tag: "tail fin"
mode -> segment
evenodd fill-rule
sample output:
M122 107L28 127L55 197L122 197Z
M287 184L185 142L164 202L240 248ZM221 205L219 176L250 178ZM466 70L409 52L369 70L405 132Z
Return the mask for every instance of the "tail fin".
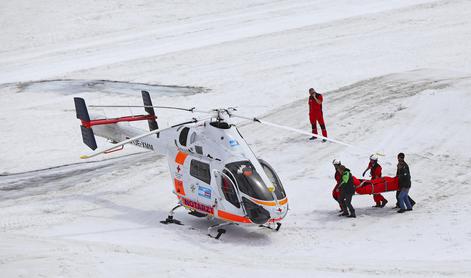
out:
M145 110L149 115L154 116L152 119L148 119L149 130L151 131L155 130L159 128L158 125L157 121L155 119L155 113L152 102L150 96L149 92L142 90L142 92L141 90L143 102L145 107ZM157 134L157 138L159 136L158 132Z
M86 106L84 99L82 98L75 97L74 100L76 112L76 117L82 121L81 130L83 142L94 151L97 147L97 146L94 133L91 127L90 126L90 119L87 107Z

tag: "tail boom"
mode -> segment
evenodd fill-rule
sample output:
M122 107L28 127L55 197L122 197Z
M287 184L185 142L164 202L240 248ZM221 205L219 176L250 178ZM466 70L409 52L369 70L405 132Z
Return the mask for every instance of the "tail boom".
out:
M83 126L87 128L91 128L92 126L101 125L114 124L120 122L129 122L147 120L147 121L151 120L155 120L157 117L154 115L137 115L135 116L126 116L115 118L96 119L92 120L86 120L80 119L82 123L82 127Z

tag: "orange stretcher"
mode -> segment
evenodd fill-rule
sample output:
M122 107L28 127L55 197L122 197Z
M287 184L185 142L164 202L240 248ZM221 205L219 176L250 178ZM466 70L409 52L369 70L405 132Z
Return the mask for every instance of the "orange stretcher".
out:
M398 191L398 177L383 177L371 180L359 179L353 176L353 180L356 190L356 194L362 194L360 195L369 194L373 194L385 192L390 191Z

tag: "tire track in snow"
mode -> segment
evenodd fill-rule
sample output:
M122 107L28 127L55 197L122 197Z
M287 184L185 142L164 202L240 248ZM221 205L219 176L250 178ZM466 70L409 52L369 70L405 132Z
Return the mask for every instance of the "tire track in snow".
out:
M169 97L180 96L189 96L191 95L210 92L210 89L202 87L188 86L166 85L157 84L139 83L126 81L106 80L69 79L54 79L50 80L46 80L1 84L0 89L11 89L18 93L32 93L53 92L65 95L75 95L81 93L97 92L102 93L129 95L135 96L140 94L140 90L146 90L154 97L160 97L165 96Z
M20 173L16 173L0 176L0 192L3 192L0 200L15 199L35 195L46 194L52 191L62 190L80 184L89 182L98 177L109 173L112 171L121 171L138 164L154 162L159 156L153 153L146 152L142 152L98 161L89 161L60 165L43 169L39 169Z

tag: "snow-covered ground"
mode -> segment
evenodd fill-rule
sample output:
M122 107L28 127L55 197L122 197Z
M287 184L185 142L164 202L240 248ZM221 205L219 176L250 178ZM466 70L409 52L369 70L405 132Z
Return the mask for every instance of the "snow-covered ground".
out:
M419 0L365 1L149 1L69 1L49 0L36 3L22 0L0 2L0 277L223 277L257 276L328 277L471 277L471 173L471 131L471 2ZM139 89L151 90L154 104L201 108L237 106L240 114L262 116L265 120L309 131L307 112L307 90L312 86L325 93L324 114L330 136L357 146L350 148L331 143L311 142L304 136L250 123L241 123L241 131L256 153L272 164L282 179L290 202L290 211L278 233L261 228L229 227L219 242L206 236L209 221L176 212L186 226L167 226L159 223L176 202L165 158L130 146L122 151L84 162L78 156L90 152L82 142L71 97L80 96L94 104L141 104ZM340 219L330 192L334 186L332 160L338 158L359 177L367 165L369 153L365 149L386 153L380 159L384 175L395 175L396 153L404 151L412 173L411 195L417 202L413 212L400 215L393 210L394 193L384 194L390 203L383 209L372 208L371 196L355 196L353 204L357 209L357 219ZM160 125L167 126L187 119L192 115L171 111L159 111ZM106 114L111 116L123 111L107 110Z

